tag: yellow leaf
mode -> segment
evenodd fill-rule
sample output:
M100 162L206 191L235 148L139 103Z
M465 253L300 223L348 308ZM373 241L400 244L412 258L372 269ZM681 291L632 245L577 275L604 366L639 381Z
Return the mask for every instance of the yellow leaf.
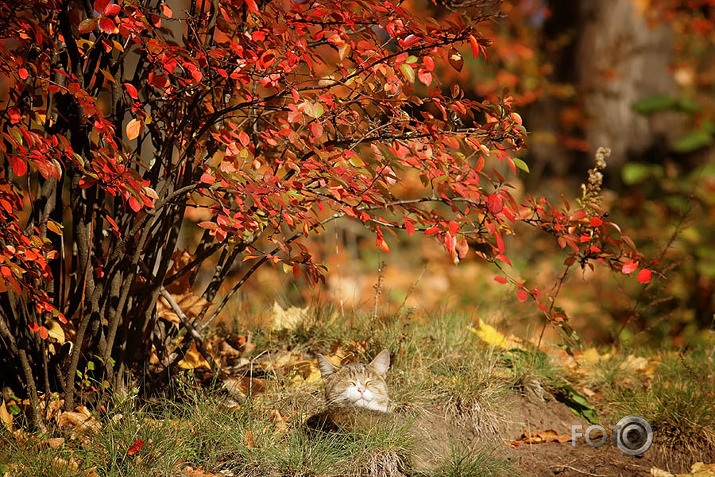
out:
M472 327L471 331L484 342L489 345L507 349L509 349L506 338L493 327L484 323L480 318L478 325L479 329Z
M58 320L52 319L49 322L50 324L48 332L49 336L57 340L60 345L62 345L65 343L66 339L64 331L60 325Z
M126 130L127 138L130 140L136 139L141 133L143 128L143 124L141 120L136 119L132 119L126 126Z
M590 348L583 351L581 355L576 357L576 361L581 365L588 365L593 366L599 363L603 358L598 352L595 348Z
M292 330L302 323L305 322L308 317L308 307L303 308L291 307L284 309L275 301L272 312L272 328L275 330L281 330L283 329Z
M178 366L183 369L195 369L201 367L208 369L211 369L208 363L205 359L199 352L194 341L193 343L192 341L191 346L185 355L183 359L179 361Z
M0 422L5 426L8 431L12 431L12 427L13 417L7 409L4 399L0 404Z

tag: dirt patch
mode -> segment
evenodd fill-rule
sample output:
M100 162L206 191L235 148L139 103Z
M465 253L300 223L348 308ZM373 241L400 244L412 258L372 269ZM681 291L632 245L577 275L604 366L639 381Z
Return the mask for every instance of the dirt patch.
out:
M610 438L605 445L597 448L591 447L582 439L578 439L574 447L571 442L559 443L553 442L536 444L520 443L514 448L514 443L527 431L533 435L539 431L551 429L562 435L571 435L571 425L581 425L584 431L590 424L572 412L570 408L564 404L553 400L542 401L535 398L528 398L521 396L513 396L505 402L506 418L497 431L504 445L504 456L511 462L515 469L529 476L650 476L651 467L666 469L672 472L685 472L693 462L683 457L665 453L656 444L642 456L636 457L625 455L614 447Z

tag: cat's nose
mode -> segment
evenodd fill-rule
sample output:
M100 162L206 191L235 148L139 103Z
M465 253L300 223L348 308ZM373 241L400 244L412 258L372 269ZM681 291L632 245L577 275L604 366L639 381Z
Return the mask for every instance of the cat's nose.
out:
M357 388L358 392L362 395L366 390L367 389L363 386L358 386Z

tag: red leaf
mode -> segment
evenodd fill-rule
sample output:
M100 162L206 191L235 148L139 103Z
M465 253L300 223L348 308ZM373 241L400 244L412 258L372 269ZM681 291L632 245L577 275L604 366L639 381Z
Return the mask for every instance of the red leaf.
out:
M19 68L18 73L19 77L23 80L25 80L27 79L29 75L27 69L25 68Z
M518 301L523 302L527 300L529 295L527 291L523 289L518 289L516 295L517 293L517 297Z
M96 0L93 4L94 9L95 11L100 13L104 12L105 8L109 5L110 1L111 0Z
M49 335L48 330L45 326L40 326L39 329L39 333L41 338L43 339L47 339Z
M116 4L110 4L104 9L103 14L106 15L114 15L118 14L121 10L121 9L120 5Z
M213 184L216 180L214 176L207 172L206 172L200 177L200 182L207 184Z
M107 17L102 17L99 21L99 26L101 30L105 33L110 34L117 33L118 31L116 25L112 19Z
M255 0L245 0L245 1L248 11L254 13L258 13L259 11L256 3Z
M36 332L39 330L40 326L35 322L31 322L28 326L30 330L31 331Z
M456 236L459 231L459 224L453 221L450 221L449 224L449 232L453 237Z
M638 282L644 284L650 282L651 278L652 278L652 274L651 270L647 269L642 269L637 276Z
M625 263L622 267L622 273L626 274L630 274L637 270L638 266L638 261L634 260L630 260L629 262Z
M128 83L124 83L124 86L126 89L131 98L138 100L138 94L137 90L132 84Z
M417 76L420 81L427 86L430 86L432 82L432 74L426 70L421 68L418 72Z
M470 35L469 37L473 56L473 60L477 58L479 54L479 45L477 41L473 35Z
M487 206L490 211L494 214L498 214L502 212L503 208L503 204L501 198L498 194L490 194L487 199Z
M105 217L112 227L113 231L113 232L117 237L121 236L121 233L119 232L119 228L117 224L113 218L108 215Z
M507 279L506 278L501 276L496 276L498 277L494 277L494 281L495 281L501 284L505 284L507 283Z
M27 163L22 159L14 155L10 155L8 158L12 169L15 174L19 177L24 176L27 172Z
M590 220L590 225L593 227L597 227L603 225L603 222L601 218L597 217L591 217Z
M412 222L407 218L404 219L405 228L407 231L409 236L412 236L415 232L415 228Z
M436 234L441 230L437 227L431 227L427 229L424 231L425 235L432 235Z
M128 201L129 205L134 212L138 212L142 207L141 203L134 197L130 197Z
M295 279L298 279L301 275L301 269L298 263L293 263L292 268L293 275Z
M21 112L20 111L18 107L14 106L8 110L9 119L11 124L16 124L20 122L22 118Z
M323 128L322 124L321 124L317 122L313 122L312 124L311 122L310 128L311 132L316 139L321 137L322 136L324 131Z
M379 239L378 237L377 244L385 253L389 253L390 251L389 247L387 243L384 239Z
M140 440L135 440L134 444L127 450L127 454L131 456L135 455L136 454L141 451L144 445L144 441L139 439Z

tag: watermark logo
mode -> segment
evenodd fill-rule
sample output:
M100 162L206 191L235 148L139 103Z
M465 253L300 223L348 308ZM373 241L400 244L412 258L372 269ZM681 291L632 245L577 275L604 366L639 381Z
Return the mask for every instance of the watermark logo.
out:
M612 433L612 437L613 445L619 449L622 453L631 456L639 456L646 452L651 446L653 442L654 433L650 424L647 420L639 416L630 415L623 418L615 425L608 426ZM599 447L605 444L608 438L608 435L605 428L600 425L591 425L583 432L583 426L579 425L572 425L572 445L576 447L576 439L582 437L586 440L587 444L593 447Z

